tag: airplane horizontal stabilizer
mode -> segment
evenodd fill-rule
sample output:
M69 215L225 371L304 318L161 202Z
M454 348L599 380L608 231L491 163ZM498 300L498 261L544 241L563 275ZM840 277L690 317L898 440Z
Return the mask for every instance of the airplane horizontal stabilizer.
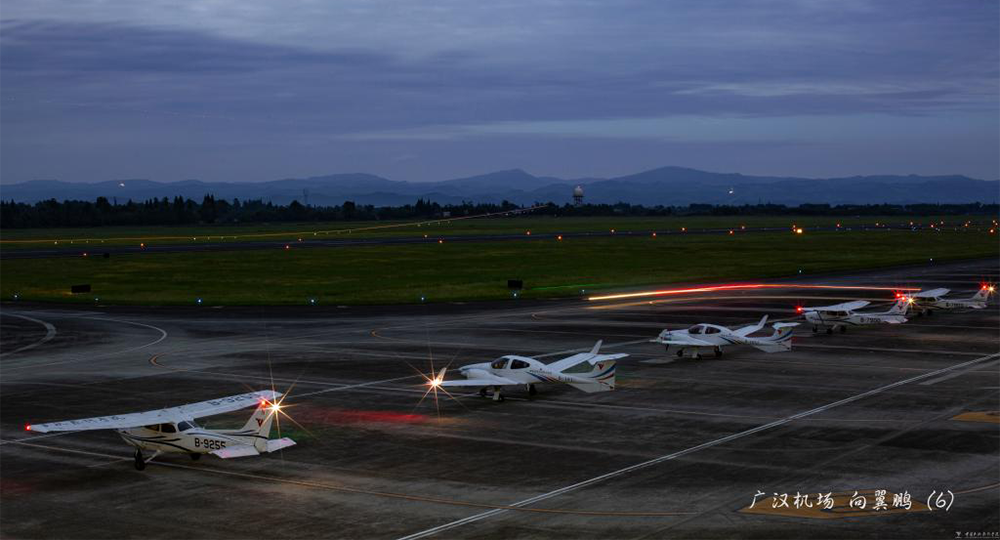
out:
M212 451L211 453L221 458L226 459L259 455L259 453L252 445L236 445Z
M272 452L295 445L297 443L289 438L285 437L286 438L275 439L267 441L267 452Z

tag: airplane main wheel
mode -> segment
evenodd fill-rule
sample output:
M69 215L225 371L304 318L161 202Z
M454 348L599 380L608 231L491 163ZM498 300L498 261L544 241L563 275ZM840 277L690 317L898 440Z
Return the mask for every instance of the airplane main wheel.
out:
M832 328L827 328L826 331L827 334L832 334L833 332L833 328L831 327Z
M846 326L841 326L840 328L840 332L842 333L846 333L847 329Z
M192 453L190 454L189 455L191 460L196 461L200 459L201 455L200 453Z
M812 328L812 332L815 333L819 332L818 331L818 327L814 326Z
M529 396L534 396L537 394L537 390L534 384L529 384L528 387L528 392Z
M679 358L683 356L683 350L678 350L676 354L677 357Z
M502 393L498 393L496 399L496 401L500 402L504 402L505 400L505 398L503 394Z
M135 460L135 468L140 471L144 470L146 466L145 461L140 450L137 449L134 456Z
M479 396L483 398L486 398L487 396L487 389L485 388L481 388L479 391Z
M717 347L716 349L715 347L714 354L716 358L722 357L723 353L722 349Z

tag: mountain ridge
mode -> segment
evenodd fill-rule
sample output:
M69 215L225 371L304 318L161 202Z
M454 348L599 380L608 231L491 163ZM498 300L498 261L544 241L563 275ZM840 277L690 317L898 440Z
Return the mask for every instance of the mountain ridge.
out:
M845 204L992 203L1000 199L1000 180L980 180L961 175L880 175L822 178L746 175L739 173L720 173L675 166L666 166L617 177L568 179L536 176L518 168L434 182L412 182L393 180L367 173L345 173L257 182L210 182L194 179L172 182L161 182L145 179L110 180L94 183L77 183L58 180L36 180L0 186L0 199L31 203L54 198L61 200L95 200L98 196L123 201L179 196L199 200L209 193L217 198L261 199L279 204L289 204L293 199L315 205L336 205L346 200L379 206L407 204L421 198L441 203L509 201L524 205L542 202L569 203L574 185L583 185L586 202L656 205L719 204L747 204L768 203L792 205L811 203Z

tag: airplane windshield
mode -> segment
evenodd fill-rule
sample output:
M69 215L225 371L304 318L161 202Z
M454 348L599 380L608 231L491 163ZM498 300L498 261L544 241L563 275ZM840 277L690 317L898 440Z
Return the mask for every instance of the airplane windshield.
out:
M516 360L512 360L511 369L525 369L531 366L528 363L522 360L514 359Z
M500 358L491 363L491 368L494 369L503 369L507 363L508 359L506 358Z
M699 324L695 326L691 327L688 332L690 334L701 334L702 332L702 328Z
M196 428L198 426L192 422L187 421L183 421L177 424L177 429L182 432L187 430Z

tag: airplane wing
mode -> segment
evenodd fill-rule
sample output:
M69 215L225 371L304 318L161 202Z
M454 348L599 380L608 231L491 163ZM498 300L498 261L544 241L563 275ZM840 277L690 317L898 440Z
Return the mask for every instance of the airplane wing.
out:
M918 292L909 296L913 297L918 299L923 298L935 299L947 295L950 291L950 289L944 288L937 288L929 290Z
M459 379L442 381L438 386L445 387L466 387L471 386L476 387L517 385L522 383L509 379L483 373L475 378L467 379Z
M27 426L26 430L44 433L52 431L74 431L112 429L125 429L160 423L191 419L234 411L256 405L263 399L274 401L283 394L267 390L226 397L175 407L149 411L40 424Z
M613 354L598 354L603 342L604 341L598 340L589 352L576 354L562 359L547 365L545 369L555 372L560 372L570 368L583 362L588 362L592 365L600 361L615 360L629 356L625 353Z
M744 327L732 331L733 335L734 334L741 337L745 337L749 335L762 329L767 322L768 316L764 315L760 321L757 324Z
M807 307L803 308L803 311L819 311L823 312L832 311L851 311L860 309L870 304L869 301L858 300L834 305L827 306Z

